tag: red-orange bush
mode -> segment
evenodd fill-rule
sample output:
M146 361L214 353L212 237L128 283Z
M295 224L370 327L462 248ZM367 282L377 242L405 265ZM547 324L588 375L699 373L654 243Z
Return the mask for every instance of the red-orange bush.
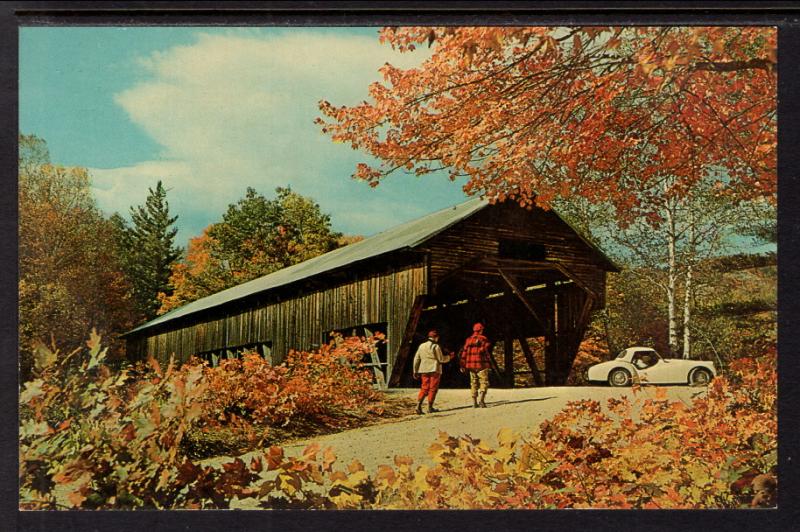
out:
M274 425L284 425L296 411L291 396L285 392L288 369L283 365L273 366L257 353L246 353L240 358L221 360L219 366L212 368L199 361L192 361L187 367L197 364L202 364L204 378L208 384L206 422L213 425L230 423L240 419L263 422Z
M567 385L576 385L587 384L586 373L588 368L603 361L607 358L608 349L594 336L587 336L587 338L581 342L575 359L567 381Z
M203 421L208 426L236 424L242 421L255 426L283 426L301 419L336 424L340 415L369 410L372 402L382 395L373 388L371 374L360 366L361 361L382 337L358 338L338 338L314 352L290 351L284 363L274 366L256 353L245 353L241 359L222 360L218 367L212 368L197 360L191 362L186 368L201 364L208 391L206 398L207 408Z
M333 341L316 352L291 351L287 356L288 378L284 392L293 398L297 414L305 417L336 421L331 419L337 413L362 409L381 396L373 387L373 377L371 372L361 367L361 360L375 348L375 343L384 339L381 334L374 338L336 337Z
M668 400L663 389L641 389L636 399L611 399L605 409L596 401L574 401L552 419L541 424L541 437L521 438L505 428L499 432L497 447L467 436L453 437L443 432L429 450L434 465L413 466L412 458L397 456L393 465L382 465L370 476L357 461L341 471L332 470L333 453L326 449L321 463L316 448L309 448L303 458L287 458L273 449L270 467L280 479L262 484L262 500L272 506L307 507L428 509L441 508L734 508L750 506L755 500L751 482L757 474L773 474L776 463L776 376L774 364L768 358L738 362L731 377L714 380L705 396L696 398L692 404Z

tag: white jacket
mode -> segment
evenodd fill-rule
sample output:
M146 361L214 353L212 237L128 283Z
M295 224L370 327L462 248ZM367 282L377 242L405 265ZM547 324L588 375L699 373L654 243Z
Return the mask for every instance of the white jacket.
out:
M436 343L429 340L420 345L415 355L413 363L413 373L442 373L442 364L451 361L451 356L444 354L440 346Z

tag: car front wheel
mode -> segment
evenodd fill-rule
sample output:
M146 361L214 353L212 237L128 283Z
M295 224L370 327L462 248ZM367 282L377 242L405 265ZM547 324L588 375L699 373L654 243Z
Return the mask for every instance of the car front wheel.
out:
M712 378L711 372L705 369L698 368L691 371L689 378L689 384L695 386L705 386L709 384Z
M624 369L619 368L611 371L608 378L608 381L611 386L621 387L626 386L630 386L631 382L631 375L628 371Z

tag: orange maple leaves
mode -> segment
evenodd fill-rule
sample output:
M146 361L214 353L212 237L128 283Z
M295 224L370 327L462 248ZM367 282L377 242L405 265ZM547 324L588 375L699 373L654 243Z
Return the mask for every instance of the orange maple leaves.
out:
M463 189L470 194L483 194L493 200L514 199L525 205L547 206L552 199L580 195L594 201L613 201L619 210L635 205L637 192L664 175L682 185L674 188L678 193L704 177L710 167L725 167L729 180L725 184L737 198L774 197L776 189L776 32L774 28L587 27L581 28L492 27L448 28L408 27L383 29L379 39L404 52L427 42L433 53L420 67L402 70L387 64L381 70L383 81L369 86L371 101L350 107L321 102L319 124L335 141L344 142L381 160L378 167L361 162L354 175L374 186L387 174L400 169L420 175L444 169L451 178L468 177Z

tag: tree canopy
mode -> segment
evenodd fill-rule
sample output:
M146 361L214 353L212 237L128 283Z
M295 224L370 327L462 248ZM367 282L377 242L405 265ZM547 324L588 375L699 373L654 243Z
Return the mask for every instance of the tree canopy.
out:
M208 229L208 236L215 241L214 258L226 262L230 270L240 276L261 275L297 263L335 248L337 239L340 235L331 231L329 216L321 212L319 205L312 200L294 192L289 188L277 187L275 199L268 199L249 186L243 199L229 206L221 221Z
M267 274L327 252L339 246L342 235L331 230L330 215L323 213L317 203L287 188L277 187L275 199L268 199L249 186L243 199L229 206L221 221L206 228L201 236L192 239L184 261L173 266L171 280L175 292L171 295L161 295L161 313L188 302Z
M62 348L72 349L82 345L88 331L94 328L111 339L112 352L119 354L121 349L114 340L116 334L129 328L133 324L134 316L130 285L123 272L114 239L114 227L97 209L89 187L90 177L85 168L67 168L50 163L46 142L31 135L21 135L19 162L19 304L20 364L24 376L30 368L37 343L49 342L54 335Z
M418 68L400 69L387 64L381 69L383 81L369 85L370 101L347 107L320 101L322 130L335 140L363 150L381 161L377 167L360 162L354 175L375 185L390 172L404 170L420 175L446 168L451 179L466 176L465 192L499 200L511 197L524 206L536 204L547 208L554 199L578 195L593 201L613 201L620 221L648 213L642 205L643 194L682 195L714 167L725 167L726 176L719 184L732 198L776 197L776 29L763 27L594 27L565 28L535 27L384 27L380 40L405 53L427 43L433 54Z

